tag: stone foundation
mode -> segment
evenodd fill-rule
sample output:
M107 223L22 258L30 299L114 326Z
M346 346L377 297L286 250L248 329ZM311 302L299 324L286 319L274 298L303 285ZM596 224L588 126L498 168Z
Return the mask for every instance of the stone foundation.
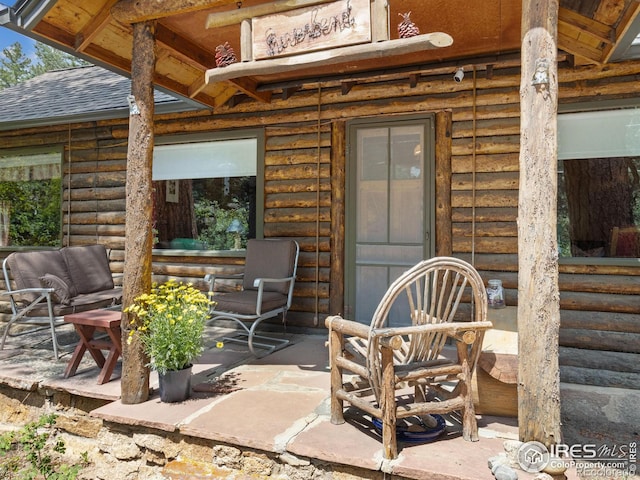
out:
M286 453L281 455L214 443L208 440L155 430L140 426L113 424L91 416L88 412L109 402L71 395L65 392L38 391L26 391L0 385L0 431L20 428L27 423L38 420L43 414L56 413L60 437L68 447L63 460L68 464L79 464L86 458L91 464L81 472L79 479L110 480L154 480L169 479L173 480L206 478L247 479L259 480L269 478L293 480L322 480L383 479L384 474L354 467L315 462Z

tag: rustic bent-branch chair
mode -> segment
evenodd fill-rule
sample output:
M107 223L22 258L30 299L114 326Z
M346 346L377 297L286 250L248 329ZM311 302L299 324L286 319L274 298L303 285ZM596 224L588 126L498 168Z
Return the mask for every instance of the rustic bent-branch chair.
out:
M474 411L471 378L481 348L484 331L493 325L487 321L487 295L482 281L477 271L469 264L456 258L436 257L422 262L405 272L389 287L374 314L370 326L334 316L326 318L326 325L329 329L331 368L331 419L334 424L344 423L343 402L347 402L372 416L373 421L382 425L382 439L385 459L394 459L398 455L396 432L398 420L457 411L461 412L464 440L478 441L477 424ZM448 339L455 344L455 352L447 358L442 353ZM343 377L346 372L351 372L351 378ZM407 391L411 400L406 403Z
M290 343L287 339L255 334L256 328L262 321L282 314L283 324L286 324L286 314L291 305L299 255L299 244L292 240L268 239L250 239L247 244L244 273L234 275L206 274L205 279L209 284L209 290L215 302L208 325L220 320L234 320L244 331L239 336L225 337L225 341L247 343L252 354L257 355L253 347L265 348L267 354ZM228 293L214 293L216 281L222 279L233 279L242 280L242 290Z

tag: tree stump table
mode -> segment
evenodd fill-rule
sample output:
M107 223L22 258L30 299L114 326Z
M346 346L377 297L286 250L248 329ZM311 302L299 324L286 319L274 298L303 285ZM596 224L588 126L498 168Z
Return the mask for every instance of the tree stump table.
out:
M80 341L76 347L64 373L64 379L74 375L85 352L88 351L101 369L97 383L103 384L109 381L122 350L120 325L122 312L110 310L92 310L84 312L65 315L63 321L73 324L76 331L80 337ZM94 338L95 333L107 333L107 338ZM106 360L101 350L109 350Z

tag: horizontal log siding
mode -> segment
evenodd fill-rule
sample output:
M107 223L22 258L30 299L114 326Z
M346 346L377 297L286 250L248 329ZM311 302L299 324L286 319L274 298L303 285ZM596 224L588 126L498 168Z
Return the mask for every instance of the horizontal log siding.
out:
M463 82L452 82L450 75L422 76L415 87L405 78L370 79L355 85L344 95L339 83L303 88L285 100L275 93L270 104L244 99L232 106L221 106L215 113L198 111L156 116L156 136L253 128L265 128L265 237L292 237L301 243L299 276L289 322L313 327L318 317L329 312L331 257L337 253L331 251L331 183L331 122L365 117L448 112L435 118L450 123L451 140L437 156L450 161L451 183L451 223L444 231L453 255L472 261L484 279L500 278L505 288L507 305L517 305L517 213L519 169L519 68L494 68L490 79L485 72L469 73ZM65 243L76 245L100 242L113 249L113 271L121 272L124 259L125 178L128 122L124 119L0 132L0 149L62 144L66 157L64 183L64 221ZM575 352L616 352L623 356L639 354L637 337L640 311L640 268L629 266L560 265L562 331L560 337L563 365L576 367L566 360ZM602 67L559 68L560 101L564 103L637 97L640 93L640 61ZM201 282L206 271L240 271L242 258L170 257L156 255L153 262L156 279L176 277ZM571 378L586 378L583 372L574 370ZM621 356L611 354L613 366Z

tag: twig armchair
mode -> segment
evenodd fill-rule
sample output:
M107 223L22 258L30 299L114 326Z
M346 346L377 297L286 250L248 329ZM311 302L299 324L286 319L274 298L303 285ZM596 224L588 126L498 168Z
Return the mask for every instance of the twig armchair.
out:
M484 331L493 325L487 321L487 296L482 280L476 270L467 262L451 257L437 257L419 263L400 276L389 288L377 308L369 326L334 316L328 317L325 323L329 330L331 369L331 421L335 424L344 423L343 403L347 402L382 422L382 439L385 459L395 459L398 454L396 431L397 421L403 418L461 411L464 440L478 441L477 425L473 403L471 378L481 348ZM398 402L397 390L407 385L414 387L410 403ZM455 344L455 354L446 357L442 354L447 340ZM343 377L347 373L352 374L350 379Z

